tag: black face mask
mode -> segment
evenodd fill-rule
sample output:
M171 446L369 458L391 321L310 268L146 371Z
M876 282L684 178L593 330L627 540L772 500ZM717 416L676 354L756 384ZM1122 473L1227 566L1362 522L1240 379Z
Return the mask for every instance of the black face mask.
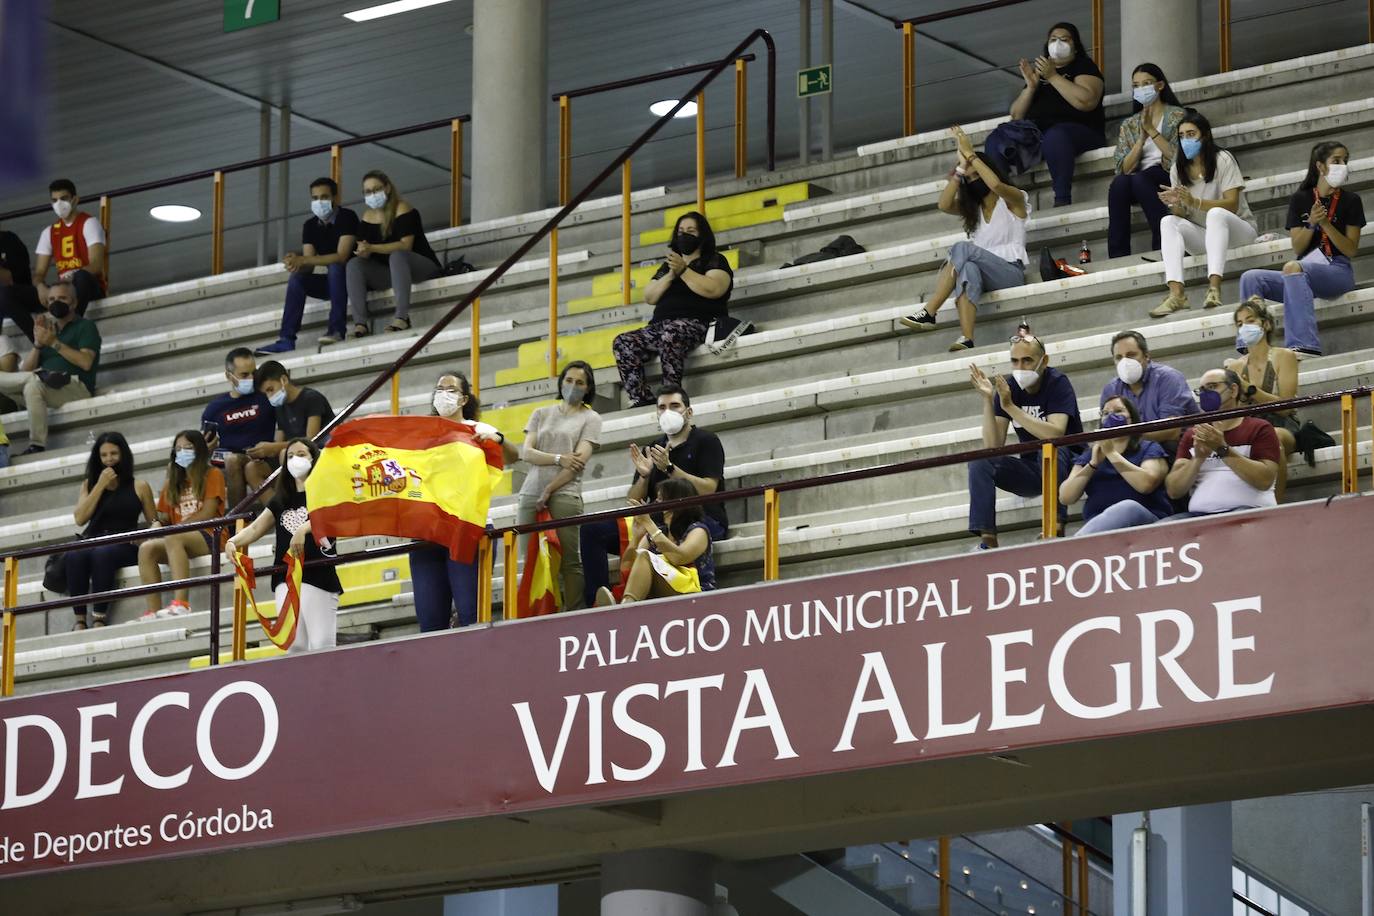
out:
M989 189L985 181L980 178L978 178L966 183L966 189L973 199L980 202L988 195Z
M71 306L65 302L54 300L49 303L48 308L49 314L54 318L60 321L66 319L71 313Z
M671 250L685 257L697 251L700 246L700 240L698 236L679 231L674 236L670 246Z

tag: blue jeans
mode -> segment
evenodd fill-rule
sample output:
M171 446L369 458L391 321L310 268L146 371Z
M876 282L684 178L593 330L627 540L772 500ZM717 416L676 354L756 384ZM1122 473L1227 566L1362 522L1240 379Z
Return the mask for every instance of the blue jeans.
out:
M10 466L9 446L4 444L0 446L0 468L5 468Z
M1076 157L1084 152L1106 145L1103 134L1083 124L1068 122L1055 125L1042 132L1041 157L1048 167L1054 192L1055 205L1072 203L1072 185ZM985 145L984 154L995 163L1004 173L1008 173L1008 163L1001 155Z
M1025 285L1024 265L1019 262L1010 262L970 241L960 241L951 246L948 260L955 274L955 296L964 295L976 306L985 292Z
M996 490L1001 489L1025 498L1040 495L1042 486L1039 453L1030 453L1027 457L1007 456L970 462L968 466L968 478L970 499L969 514L969 531L974 534L996 534ZM1058 474L1061 481L1065 479L1070 471L1073 456L1070 449L1060 448L1058 452ZM1067 507L1060 504L1058 510L1061 524L1067 516Z
M1333 298L1346 294L1356 287L1351 262L1342 255L1337 255L1329 261L1319 247L1308 253L1300 262L1302 273L1286 274L1281 271L1256 269L1246 271L1241 277L1240 294L1243 301L1253 295L1284 303L1283 321L1286 347L1317 355L1322 353L1315 314L1314 297Z
M1159 520L1153 512L1141 504L1131 499L1126 499L1107 508L1088 521L1076 532L1075 536L1084 536L1109 531L1151 524Z
M597 590L602 587L611 587L609 568L611 557L620 557L620 542L619 527L615 519L582 525L579 538L584 578L584 601L586 607L594 607ZM714 543L724 539L729 535L713 517L707 516L703 520Z
M477 623L477 581L478 572L476 563L463 563L451 560L447 548L439 545L428 545L411 549L409 555L416 616L422 633L448 629L453 612L456 608L459 628Z
M1159 164L1128 174L1118 174L1110 184L1108 194L1109 223L1108 228L1108 256L1114 258L1131 254L1131 228L1132 206L1139 205L1151 230L1151 250L1160 250L1160 224L1168 209L1158 197L1160 186L1168 186L1171 182L1168 174Z
M281 339L294 342L301 326L306 298L329 299L331 306L327 333L342 337L346 332L347 294L345 264L329 264L324 274L303 270L292 273L288 281L280 335Z

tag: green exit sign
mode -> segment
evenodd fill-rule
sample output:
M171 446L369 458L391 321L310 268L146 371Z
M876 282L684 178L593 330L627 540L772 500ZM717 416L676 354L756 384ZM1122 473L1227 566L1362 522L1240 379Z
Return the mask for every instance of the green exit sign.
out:
M224 32L230 32L275 21L280 18L280 8L281 0L224 0Z
M797 95L800 98L832 92L831 64L826 64L810 68L798 70Z

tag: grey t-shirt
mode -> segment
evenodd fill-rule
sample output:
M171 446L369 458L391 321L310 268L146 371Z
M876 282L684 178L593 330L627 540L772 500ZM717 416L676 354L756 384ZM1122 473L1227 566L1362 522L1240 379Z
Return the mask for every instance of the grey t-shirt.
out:
M564 415L560 404L538 408L532 413L526 426L526 444L546 453L567 455L573 453L578 443L584 441L599 444L602 420L598 413L586 406ZM531 464L520 491L522 495L538 497L561 469L554 465L540 466ZM580 474L559 491L581 496L581 476Z

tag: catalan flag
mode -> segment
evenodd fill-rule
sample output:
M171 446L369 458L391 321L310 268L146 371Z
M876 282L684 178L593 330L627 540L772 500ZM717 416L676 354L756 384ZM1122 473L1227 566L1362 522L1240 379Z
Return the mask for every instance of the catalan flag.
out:
M518 617L537 616L556 613L562 604L559 581L562 552L556 528L534 533L529 539L526 556L517 592L516 601ZM551 514L546 510L536 514L536 522L551 521Z
M439 417L403 417L381 416L348 421L335 428L306 484L307 502L313 533L316 539L381 535L414 538L448 546L451 558L460 562L473 562L479 539L483 537L492 490L501 477L504 463L499 443L477 441L470 426Z
M286 556L286 595L281 607L277 608L276 618L267 618L259 608L253 593L256 583L254 567L251 559L246 553L234 552L234 563L236 574L236 584L269 640L280 649L286 650L290 648L295 639L299 617L299 599L302 576L301 560L291 553Z

